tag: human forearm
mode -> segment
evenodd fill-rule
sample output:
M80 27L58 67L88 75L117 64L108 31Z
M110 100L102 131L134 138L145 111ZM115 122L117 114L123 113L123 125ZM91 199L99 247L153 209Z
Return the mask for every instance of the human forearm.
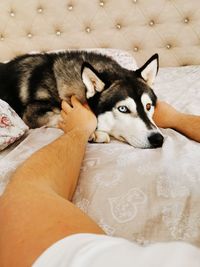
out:
M153 118L157 126L161 128L171 128L192 139L198 142L200 142L200 116L193 115L187 114L180 112L170 105L164 102L159 101L156 106Z
M96 129L96 118L94 114L74 98L72 98L72 107L66 103L62 103L63 108L61 114L63 121L59 124L64 133L61 137L36 152L22 164L15 173L12 178L0 200L0 227L1 231L0 238L0 266L8 266L12 267L19 266L24 267L31 266L38 256L50 246L57 241L75 233L104 233L97 224L71 203L72 196L76 187L82 161L89 136Z
M89 110L87 106L83 106L75 97L71 97L71 105L70 105L63 101L61 115L63 120L59 123L59 127L63 130L65 134L47 146L38 151L27 160L16 172L12 180L23 180L27 185L27 181L38 185L38 183L48 187L61 196L71 200L73 194L76 186L83 157L84 157L85 147L91 133L95 130L97 123L95 115Z
M178 113L176 118L174 121L172 128L181 133L189 138L194 140L198 142L200 142L200 116L193 115L181 113Z
M64 134L49 145L44 147L31 156L16 172L13 177L13 181L15 180L19 181L23 180L27 182L33 182L37 181L38 183L43 182L48 183L51 188L60 195L67 198L71 198L73 194L78 178L83 157L84 157L85 148L88 140L88 133L76 128L65 134Z

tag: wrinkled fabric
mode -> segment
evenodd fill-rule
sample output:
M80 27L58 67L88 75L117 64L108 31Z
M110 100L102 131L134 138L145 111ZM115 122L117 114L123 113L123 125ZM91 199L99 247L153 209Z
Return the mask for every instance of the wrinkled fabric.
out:
M141 244L145 244L158 241L179 240L187 241L200 246L200 144L187 138L171 129L161 130L165 137L163 147L156 149L136 149L127 144L113 140L108 144L88 144L80 175L78 186L74 196L73 202L96 221L108 235L125 237L130 240L134 240ZM160 69L154 88L156 93L160 99L167 101L181 111L200 115L200 66L187 66L189 67L167 68ZM40 128L32 131L19 145L0 154L0 189L2 193L12 173L20 163L36 150L58 137L62 133L57 129ZM126 67L133 68L130 58ZM119 54L120 60L123 61L123 54Z

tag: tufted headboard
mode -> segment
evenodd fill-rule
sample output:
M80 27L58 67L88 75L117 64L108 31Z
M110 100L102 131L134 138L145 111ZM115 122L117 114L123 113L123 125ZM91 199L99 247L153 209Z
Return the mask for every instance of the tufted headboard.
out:
M200 1L194 0L89 0L0 0L0 61L5 61L17 55L33 51L46 51L58 49L77 48L117 48L124 49L132 53L140 65L154 53L159 53L160 57L161 66L169 66L192 65L200 64Z

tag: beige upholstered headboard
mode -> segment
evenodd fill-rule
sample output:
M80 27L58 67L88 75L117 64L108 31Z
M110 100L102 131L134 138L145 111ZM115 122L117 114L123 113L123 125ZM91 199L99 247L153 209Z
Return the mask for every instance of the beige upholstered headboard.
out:
M56 49L79 48L96 48L103 47L124 49L132 53L140 65L154 53L159 53L161 66L174 66L200 64L200 0L0 0L0 61L7 60L17 55L28 52L35 51L47 51Z

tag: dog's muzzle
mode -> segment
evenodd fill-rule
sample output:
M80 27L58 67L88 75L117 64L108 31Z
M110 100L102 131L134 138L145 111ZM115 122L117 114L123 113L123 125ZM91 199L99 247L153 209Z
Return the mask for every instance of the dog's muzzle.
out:
M164 139L164 137L159 133L155 133L151 134L148 138L148 139L150 143L152 148L155 148L162 147Z

